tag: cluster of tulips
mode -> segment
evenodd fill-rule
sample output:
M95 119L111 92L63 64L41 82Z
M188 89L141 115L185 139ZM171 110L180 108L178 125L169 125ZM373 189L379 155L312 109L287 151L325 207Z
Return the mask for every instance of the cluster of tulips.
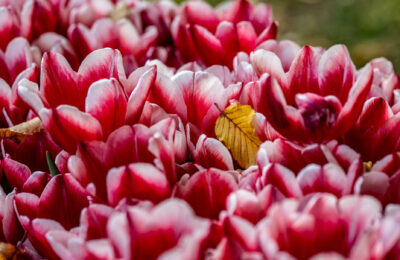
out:
M262 3L255 5L246 0L224 3L214 8L202 1L189 1L178 5L169 1L151 2L135 0L1 0L0 5L0 124L1 130L0 255L1 259L254 259L400 259L400 91L400 83L391 63L383 58L374 59L359 70L355 67L345 46L337 45L328 48L300 46L288 40L276 41L278 24L273 18L270 7ZM226 144L216 134L216 122L226 108L235 103L250 106L254 113L250 131L261 144L252 152L246 147L245 136L236 140L235 149L244 150L254 165L244 167ZM16 139L9 138L14 128L33 120L40 123L40 129ZM241 132L240 126L230 119L235 130L227 133Z

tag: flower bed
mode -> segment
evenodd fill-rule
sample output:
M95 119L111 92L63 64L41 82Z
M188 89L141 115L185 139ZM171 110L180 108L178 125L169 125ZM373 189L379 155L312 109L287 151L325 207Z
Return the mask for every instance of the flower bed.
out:
M400 81L388 59L377 58L357 70L344 44L328 48L301 46L287 40L276 41L278 25L269 6L242 0L226 3L214 8L202 1L189 1L178 6L172 2L113 1L109 0L87 1L30 0L0 2L0 131L1 143L0 236L0 257L7 259L366 259L400 259L400 109Z

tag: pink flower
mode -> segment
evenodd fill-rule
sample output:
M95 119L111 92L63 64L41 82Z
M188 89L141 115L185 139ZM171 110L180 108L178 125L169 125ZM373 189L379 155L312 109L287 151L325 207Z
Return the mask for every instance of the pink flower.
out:
M0 48L4 48L12 38L20 35L24 37L29 41L31 41L39 37L42 33L55 30L57 23L57 17L55 14L55 10L49 0L33 0L31 1L3 1L1 9L1 18L0 23L2 39L1 41Z
M31 175L22 189L23 193L18 193L15 198L16 207L21 223L25 229L28 229L29 222L25 222L29 219L32 220L36 218L47 218L55 220L66 228L71 228L78 225L78 222L81 209L88 205L88 201L89 195L71 174L60 174L49 180L47 184L43 187L43 172ZM57 208L59 210L53 210L53 208ZM35 194L31 192L35 190ZM40 191L41 187L44 190ZM21 220L22 217L24 221Z
M7 46L12 39L20 35L20 29L18 19L18 17L14 10L10 7L5 6L1 6L0 9L0 48L1 50L5 51Z
M40 86L40 92L37 85L25 81L20 83L19 96L24 99L41 119L43 123L43 127L47 130L58 145L70 153L74 153L79 142L105 139L113 130L125 124L131 124L137 122L156 76L156 69L152 66L142 75L138 76L134 73L132 78L126 79L122 64L120 52L109 49L102 49L92 52L82 63L77 73L73 71L64 57L56 53L48 53L43 56Z
M237 0L237 1L219 6L216 10L204 2L188 2L182 6L182 13L175 18L172 24L171 29L175 45L183 61L189 61L200 60L207 65L220 64L232 67L232 61L237 52L243 51L248 53L252 51L261 43L266 40L275 38L277 31L277 23L273 21L271 9L263 3L253 7L247 0ZM202 10L200 14L197 10Z
M68 157L60 167L71 173L80 183L84 187L100 198L105 202L108 201L111 205L116 205L121 198L141 196L143 199L143 192L150 196L145 199L150 199L152 190L158 196L154 196L154 200L158 201L168 195L170 189L177 181L175 162L179 160L179 153L175 153L175 149L172 143L176 142L177 148L181 148L179 133L176 129L175 121L172 119L165 119L149 128L140 124L136 124L132 127L128 126L124 126L116 130L110 134L106 142L96 141L88 141L84 142L79 145L75 154ZM125 166L138 162L145 163L142 170L133 166L131 171ZM138 185L136 188L131 188L134 183L142 181L147 187ZM165 144L158 144L156 139L161 139L163 143L166 143L168 150L163 150ZM152 188L159 187L164 190L159 192ZM157 164L157 168L148 164L154 162ZM151 181L146 179L152 177ZM113 177L106 177L111 174ZM147 169L149 176L147 177Z
M324 145L310 145L306 147L299 147L288 141L277 139L274 142L268 141L262 144L257 154L258 172L253 173L247 172L241 180L241 186L252 184L254 191L260 191L265 186L271 184L286 196L291 197L299 198L306 194L318 192L328 192L334 194L339 197L349 194L353 191L354 184L357 178L364 172L364 168L359 154L358 154L346 145L339 145L336 141L332 141Z
M214 103L215 103L222 109L228 105L229 100L238 98L241 88L241 84L231 84L225 87L218 77L208 72L203 72L181 71L177 73L172 77L164 71L159 69L154 87L151 92L149 100L161 106L167 112L177 114L185 124L189 122L196 126L200 131L208 136L214 136L214 130L215 122L220 113Z
M299 259L307 259L313 256L330 252L335 252L339 255L353 259L359 259L362 255L364 259L375 258L380 259L388 255L400 237L399 223L390 217L381 218L381 206L377 200L367 196L348 196L337 200L334 196L326 194L316 194L300 201L290 200L275 204L269 211L267 218L258 225L260 249L267 258L285 259L290 256ZM386 228L392 224L392 231ZM388 238L383 242L382 237Z
M239 189L231 193L228 197L226 201L226 209L227 213L231 215L235 215L247 220L252 223L255 224L263 218L264 218L269 209L273 204L281 201L285 198L283 194L277 189L271 185L266 185L261 191L256 194L250 191L243 189Z
M1 241L5 241L16 245L18 241L22 238L24 232L18 220L14 210L13 204L14 198L16 193L15 190L10 193L6 194L1 187L0 190L0 235Z
M68 62L73 70L78 70L80 64L80 60L79 60L75 50L74 49L68 39L61 35L54 32L48 32L42 34L38 39L33 42L33 45L38 47L43 53L48 52L60 53Z
M398 95L399 95L400 82L399 78L394 71L392 63L384 58L377 58L369 62L369 63L373 69L374 74L373 79L371 90L369 96L372 97L381 97L385 99L388 103L392 107L398 103L399 99ZM397 111L399 110L395 109Z
M119 49L125 59L133 59L143 65L143 59L148 51L157 41L157 30L153 27L149 27L146 32L140 33L130 21L125 19L115 22L110 19L103 18L96 21L89 30L84 24L72 24L68 30L68 37L72 45L75 49L80 59L82 60L91 52L97 49L108 47L112 48Z
M46 238L58 256L62 259L90 257L94 259L99 259L121 257L125 259L170 259L174 258L181 259L201 259L210 231L210 222L196 217L188 205L181 200L171 199L163 202L156 206L141 204L134 206L128 206L120 210L113 210L101 205L91 205L82 212L81 224L77 232L70 232L62 230L55 230L47 233Z
M193 208L197 215L204 217L212 218L216 219L221 211L225 208L225 202L228 195L233 191L237 189L237 182L232 173L231 173L212 168L199 171L190 177L183 177L178 185L177 196L187 201Z
M85 24L86 26L90 26L98 19L106 17L113 10L114 6L114 1L106 0L100 0L96 1L88 0L77 0L73 1L64 2L60 1L57 6L60 14L59 17L61 21L66 28L71 24L78 23Z
M370 170L358 178L355 187L355 193L360 194L365 194L370 195L375 197L382 202L383 206L392 203L399 203L400 199L399 189L400 185L400 175L398 162L400 154L398 153L394 153L386 156L379 160L372 166Z
M207 137L205 134L198 135L201 133L196 132L196 128L191 127L191 124L188 124L186 129L187 131L186 135L188 140L187 141L190 153L194 161L198 164L205 168L210 168L212 167L224 170L234 170L233 160L229 151L221 142L216 139Z
M388 154L393 153L399 150L399 139L398 132L400 128L400 114L395 114L385 99L379 97L375 97L369 99L365 104L359 119L354 126L348 133L345 140L352 147L356 150L359 151L365 161L370 161L375 162Z
M259 100L261 104L258 111L264 114L269 122L279 133L288 138L304 143L331 140L341 136L347 132L358 118L371 86L373 76L371 66L368 65L357 74L354 66L345 47L341 45L336 45L325 51L308 46L303 47L291 64L289 71L285 73L281 60L272 52L260 49L252 54L251 58L254 69L258 74L269 73L271 77L266 76L261 81L261 94Z
M75 179L69 174L61 174L54 177L49 180L49 174L42 172L34 172L27 180L22 188L22 192L17 194L14 199L15 209L19 220L24 230L28 232L28 237L30 241L40 254L45 257L54 258L54 254L45 238L47 231L54 229L63 229L63 227L69 229L78 225L79 221L79 217L81 210L89 204L88 198L93 199Z
M18 82L22 79L27 79L36 82L38 79L39 70L35 62L40 62L40 53L38 58L37 49L30 46L26 39L19 37L14 39L7 45L7 50L3 53L0 49L0 108L2 111L0 119L3 128L25 121L28 111L28 107L18 98L17 91Z
M165 174L152 165L144 163L133 163L126 166L122 166L118 168L114 168L109 171L107 175L107 184L108 200L111 205L116 205L122 198L126 197L149 200L151 201L158 202L169 197L170 193L170 185Z

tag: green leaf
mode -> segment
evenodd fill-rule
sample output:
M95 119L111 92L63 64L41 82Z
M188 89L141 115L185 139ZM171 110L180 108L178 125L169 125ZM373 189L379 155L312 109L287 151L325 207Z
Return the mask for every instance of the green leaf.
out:
M53 177L59 174L60 174L60 173L52 158L51 157L50 153L47 150L46 153L46 157L48 166L50 173L51 176Z

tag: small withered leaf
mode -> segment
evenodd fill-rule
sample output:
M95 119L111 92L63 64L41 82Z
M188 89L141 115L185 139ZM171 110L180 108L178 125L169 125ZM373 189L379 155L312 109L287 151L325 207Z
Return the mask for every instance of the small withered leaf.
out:
M37 117L30 120L8 128L1 128L0 131L0 138L3 139L9 139L18 143L22 141L26 136L31 135L35 133L40 132L42 128L41 121L38 117Z
M220 115L216 122L215 131L217 138L224 143L231 152L235 161L243 168L247 168L252 165L256 164L257 151L262 142L255 133L255 130L252 124L252 121L255 116L255 111L248 105L239 105L238 103L234 103L227 107Z
M109 18L110 18L114 21L117 21L121 19L125 18L129 16L129 8L125 2L118 2L120 3L116 4L112 11L108 14Z
M9 243L1 242L0 243L0 260L15 260L20 258L18 257L22 255L25 253L24 250L21 250L19 249L15 246Z

